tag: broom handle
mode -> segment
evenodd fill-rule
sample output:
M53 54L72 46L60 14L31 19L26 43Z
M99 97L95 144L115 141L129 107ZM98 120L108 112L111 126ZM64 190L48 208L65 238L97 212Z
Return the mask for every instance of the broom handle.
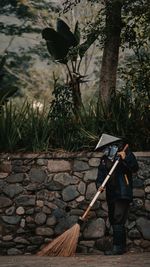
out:
M92 207L100 194L100 193L104 191L104 188L107 182L115 169L119 162L120 158L120 155L117 160L115 162L108 174L101 185L98 189L97 193L95 195L90 203L88 207L82 216L81 218L80 216L80 220L84 220ZM126 144L122 151L124 152L128 147L128 144Z

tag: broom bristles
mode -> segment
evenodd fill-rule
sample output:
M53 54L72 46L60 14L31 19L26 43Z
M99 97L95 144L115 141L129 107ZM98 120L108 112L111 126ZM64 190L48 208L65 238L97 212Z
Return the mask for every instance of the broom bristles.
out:
M48 244L40 251L37 254L37 255L42 256L67 256L74 256L75 254L76 249L80 232L80 225L77 223L74 225L73 226L58 237L56 238Z

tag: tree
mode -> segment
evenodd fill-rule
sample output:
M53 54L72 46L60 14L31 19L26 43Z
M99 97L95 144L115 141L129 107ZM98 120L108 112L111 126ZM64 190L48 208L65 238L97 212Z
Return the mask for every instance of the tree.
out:
M120 37L122 25L121 14L122 7L123 5L123 1L119 0L112 1L108 0L106 2L106 15L105 34L106 36L104 45L102 63L100 74L99 94L99 98L101 98L103 103L108 106L110 102L110 100L115 91L116 85L116 80L118 61L120 42Z
M105 21L103 26L103 20L97 20L97 23L102 23L99 26L99 32L95 35L95 39L93 41L100 37L102 42L101 48L103 48L102 65L101 63L100 70L99 93L99 99L107 108L111 102L112 97L116 95L116 90L117 70L119 62L119 50L123 47L128 46L129 49L134 49L134 52L137 53L137 36L140 36L140 45L142 48L142 43L148 42L150 15L149 0L135 0L137 1L129 0L104 0L98 1L88 0L94 4L99 4L99 10L103 4ZM74 5L80 4L81 0L71 1L66 0L64 9L67 11L69 8L73 8ZM143 26L141 25L147 25L147 29L145 29L147 33L147 41L142 33L141 37L138 32L140 27L143 29ZM88 36L93 36L91 32ZM103 15L101 11L100 16Z
M123 46L127 46L137 54L139 50L139 43L141 48L143 46L148 42L148 31L146 28L147 34L147 39L142 33L143 25L147 26L149 30L148 22L150 22L150 15L149 2L146 0L136 1L128 0L130 1L118 0L106 0L105 3L106 14L105 33L105 41L104 45L102 62L100 74L99 96L104 104L108 107L111 101L111 99L116 93L116 87L117 71L119 56L119 50ZM141 34L138 33L141 31Z

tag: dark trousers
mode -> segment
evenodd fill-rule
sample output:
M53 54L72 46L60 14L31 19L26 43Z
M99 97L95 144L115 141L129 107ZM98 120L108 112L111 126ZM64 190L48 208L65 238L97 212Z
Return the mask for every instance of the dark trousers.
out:
M107 201L108 207L108 212L109 220L111 225L124 225L126 221L128 213L129 205L129 201L125 199L119 199L113 202L114 201Z
M111 254L123 254L126 250L126 233L125 226L124 226L126 221L129 207L129 201L124 199L120 199L113 202L108 201L108 212L110 224L112 225L113 231L113 253Z

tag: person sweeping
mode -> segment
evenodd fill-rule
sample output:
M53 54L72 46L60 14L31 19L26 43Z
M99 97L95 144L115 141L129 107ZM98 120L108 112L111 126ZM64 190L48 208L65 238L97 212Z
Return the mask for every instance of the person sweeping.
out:
M124 145L123 140L117 137L105 134L102 135L97 145L95 150L103 151L103 156L102 156L100 164L98 168L98 173L96 181L96 187L99 188L102 183L109 172L115 161L117 156L121 157L119 163L112 174L110 178L106 184L106 199L108 207L108 212L109 220L113 230L113 246L112 250L105 252L105 255L120 255L126 252L126 234L125 225L129 208L130 203L132 200L133 195L132 184L132 173L137 172L138 170L138 164L136 159L133 153L132 153L128 147L125 151L122 151Z
M43 255L52 256L74 256L75 254L79 236L80 232L80 227L82 223L86 220L89 213L95 202L99 196L100 193L104 191L105 186L108 182L116 168L120 161L121 156L126 150L128 146L127 144L122 148L122 152L117 157L114 161L112 165L105 173L106 174L105 179L103 175L103 181L99 180L101 184L100 185L95 195L91 201L87 208L81 217L79 217L78 222L69 229L66 231L49 243L36 254L39 256L45 256ZM99 141L97 148L96 146L96 149L100 147L101 145ZM101 139L101 140L103 144L103 139L103 135ZM115 142L117 138L115 138ZM117 149L116 152L117 154Z

